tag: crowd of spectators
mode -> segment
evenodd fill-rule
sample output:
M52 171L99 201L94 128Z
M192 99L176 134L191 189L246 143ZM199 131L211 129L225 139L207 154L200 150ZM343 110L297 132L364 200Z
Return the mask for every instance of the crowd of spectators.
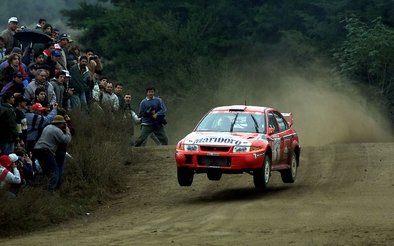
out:
M11 196L16 196L20 188L34 183L37 176L41 175L48 177L47 190L56 192L61 186L64 162L67 155L67 146L70 142L74 132L69 115L70 111L77 110L88 113L93 110L99 110L114 117L119 114L122 118L130 119L135 123L140 123L141 119L134 111L131 105L132 96L128 93L123 95L123 83L112 83L108 77L103 74L103 65L101 59L93 50L88 48L83 50L71 39L70 35L55 28L44 19L39 20L37 26L31 29L19 25L18 17L11 17L8 21L8 27L0 34L0 97L1 101L0 110L0 187ZM23 43L14 37L15 33L30 30L49 36L51 41L44 43Z

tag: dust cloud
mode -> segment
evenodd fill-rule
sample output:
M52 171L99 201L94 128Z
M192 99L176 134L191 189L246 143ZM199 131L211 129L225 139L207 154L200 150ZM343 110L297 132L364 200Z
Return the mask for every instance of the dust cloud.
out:
M217 106L225 105L242 104L273 107L282 112L292 112L294 119L294 127L299 134L302 146L314 146L335 143L364 142L384 142L393 141L392 127L386 116L387 112L379 104L363 97L361 90L344 81L326 66L319 62L303 67L287 66L283 69L283 65L273 62L269 64L257 64L231 71L224 75L218 83L218 90L202 95L190 96L182 106L177 106L175 121L172 127L168 128L169 135L174 144L194 128L203 115L210 109Z

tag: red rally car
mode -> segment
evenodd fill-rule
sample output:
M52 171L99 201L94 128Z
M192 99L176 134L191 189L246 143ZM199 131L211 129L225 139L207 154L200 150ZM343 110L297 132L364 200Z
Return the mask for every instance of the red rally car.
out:
M301 149L297 133L292 127L293 121L291 113L281 113L274 108L242 105L216 107L211 110L203 117L193 131L177 143L176 150L177 177L180 186L191 186L195 173L206 173L209 180L220 180L223 174L248 173L252 175L254 183L256 189L263 190L267 187L271 176L271 171L279 171L283 182L288 183L295 182Z

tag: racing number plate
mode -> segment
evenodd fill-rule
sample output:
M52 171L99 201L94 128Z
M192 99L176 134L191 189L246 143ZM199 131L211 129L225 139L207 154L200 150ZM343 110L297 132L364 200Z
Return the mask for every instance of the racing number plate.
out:
M198 165L209 166L213 167L230 166L230 162L231 158L227 157L215 156L200 156L196 159L198 159Z

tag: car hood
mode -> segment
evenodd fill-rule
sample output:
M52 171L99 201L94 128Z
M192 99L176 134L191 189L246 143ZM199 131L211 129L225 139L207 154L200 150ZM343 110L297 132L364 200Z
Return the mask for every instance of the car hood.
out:
M189 134L184 138L184 144L212 145L229 146L240 146L238 145L246 146L250 146L254 140L260 140L265 139L264 134L252 133L221 133L193 132Z

